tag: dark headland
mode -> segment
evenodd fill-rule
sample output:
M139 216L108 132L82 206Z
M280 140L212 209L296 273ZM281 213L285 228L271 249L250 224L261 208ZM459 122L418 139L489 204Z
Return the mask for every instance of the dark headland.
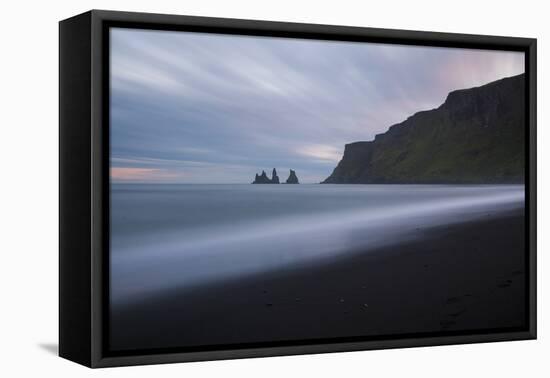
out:
M401 123L391 126L387 132L377 135L374 140L346 144L343 157L333 172L323 183L348 183L357 184L404 183L408 184L421 183L522 183L524 179L525 151L525 125L524 74L503 79L475 88L453 91L439 108L427 111L418 112Z

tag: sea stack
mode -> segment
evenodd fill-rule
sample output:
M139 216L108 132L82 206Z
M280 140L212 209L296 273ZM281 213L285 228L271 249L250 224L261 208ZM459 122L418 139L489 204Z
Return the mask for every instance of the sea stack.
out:
M279 178L277 175L276 169L274 168L273 167L272 176L271 183L275 184L279 184L280 183Z
M267 184L271 183L271 181L267 176L266 172L263 169L261 175L256 174L253 184Z
M275 167L272 172L272 177L270 180L267 176L266 172L263 169L261 175L255 174L255 180L251 183L254 184L278 184L280 183L279 178L277 174Z
M286 181L287 184L299 184L299 181L294 170L291 169L290 172L288 179Z

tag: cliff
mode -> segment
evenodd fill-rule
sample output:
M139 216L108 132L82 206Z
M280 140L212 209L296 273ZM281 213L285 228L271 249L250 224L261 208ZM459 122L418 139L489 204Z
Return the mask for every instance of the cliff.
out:
M524 74L503 79L475 88L453 91L439 108L417 113L401 123L391 126L387 132L377 135L374 140L347 144L342 159L329 177L322 183L516 183L524 181L525 151L525 115Z

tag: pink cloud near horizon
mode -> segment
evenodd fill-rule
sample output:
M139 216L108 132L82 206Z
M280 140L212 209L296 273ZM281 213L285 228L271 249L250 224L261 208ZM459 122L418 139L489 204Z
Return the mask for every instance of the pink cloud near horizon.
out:
M110 172L110 176L112 180L119 181L143 181L156 180L169 179L174 178L175 175L172 173L162 169L150 168L128 167L111 167Z

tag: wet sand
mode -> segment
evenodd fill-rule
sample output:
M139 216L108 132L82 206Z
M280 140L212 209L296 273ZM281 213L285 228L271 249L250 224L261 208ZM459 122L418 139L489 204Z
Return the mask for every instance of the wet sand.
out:
M234 344L363 336L389 336L399 334L464 331L523 327L525 323L525 234L523 210L497 216L490 214L477 221L428 229L417 229L420 236L417 240L329 261L314 268L291 268L197 288L166 293L150 300L113 310L111 314L111 351L180 347L195 347L224 344Z

